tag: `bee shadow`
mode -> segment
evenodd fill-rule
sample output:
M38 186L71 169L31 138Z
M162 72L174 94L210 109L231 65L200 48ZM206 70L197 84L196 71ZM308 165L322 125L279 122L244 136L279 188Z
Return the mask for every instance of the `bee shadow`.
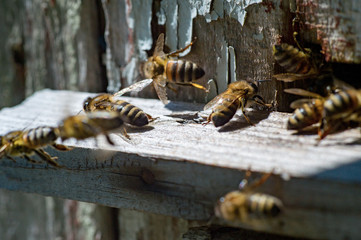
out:
M252 126L247 121L244 117L243 115L236 115L233 119L225 125L221 127L218 131L221 132L228 132L237 130ZM270 111L253 111L251 112L246 112L247 115L252 123L256 125L258 123L263 120L268 118Z
M291 134L294 135L298 136L305 135L317 135L318 133L318 127L316 126L309 126L311 127L307 127L301 130L299 130Z
M349 145L361 145L361 137L360 139L356 139L350 142L342 143L340 144Z
M190 103L184 102L172 102L172 101L170 102L163 107L167 108L168 110L175 111L202 111L204 106L203 104Z
M207 120L201 116L200 116L199 112L194 112L196 113L186 113L172 114L166 115L164 116L175 118L176 122L183 124L187 124L191 123L200 124L205 122Z
M152 126L146 126L140 127L128 125L124 128L126 128L127 133L140 133L150 131L154 129L154 127Z

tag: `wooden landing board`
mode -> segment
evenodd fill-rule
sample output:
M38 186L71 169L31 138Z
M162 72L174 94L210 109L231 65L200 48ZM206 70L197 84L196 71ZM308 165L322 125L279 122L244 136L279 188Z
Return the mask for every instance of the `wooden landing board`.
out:
M147 113L158 118L147 127L127 129L131 142L126 142L116 134L111 134L112 139L117 145L113 147L106 143L103 137L81 141L67 140L65 144L75 146L74 150L67 152L59 152L49 148L45 149L51 154L59 157L58 162L67 169L57 169L45 164L31 164L20 158L16 163L7 159L0 160L0 187L18 191L30 192L97 203L109 206L139 210L196 220L209 220L213 214L213 207L219 197L230 191L237 189L239 183L244 177L245 170L252 169L254 179L264 172L275 172L273 176L257 190L275 195L283 201L285 208L283 216L271 221L263 221L251 220L244 224L235 225L253 229L299 237L337 239L344 238L357 239L361 234L361 148L359 144L360 132L356 129L330 136L317 145L316 135L296 135L285 129L285 123L289 114L283 113L249 110L248 115L256 125L250 127L242 116L238 115L225 127L217 129L211 124L204 126L195 122L203 105L187 103L171 103L165 107L158 100L123 97L124 99L143 109ZM0 110L0 136L9 131L45 125L55 126L63 118L71 114L78 114L85 98L95 94L64 91L43 90L35 94L16 107ZM218 224L230 224L216 220Z

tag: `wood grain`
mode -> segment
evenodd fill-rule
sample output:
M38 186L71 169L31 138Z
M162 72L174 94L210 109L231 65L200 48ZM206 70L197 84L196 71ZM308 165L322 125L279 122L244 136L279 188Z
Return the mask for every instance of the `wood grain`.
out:
M228 125L221 129L217 129L212 125L203 126L188 120L193 118L202 105L177 102L172 102L165 107L157 100L130 98L124 98L158 119L145 128L127 128L131 139L129 144L115 134L110 135L117 146L109 146L102 137L98 137L97 146L94 139L78 142L70 140L64 143L76 147L70 152L58 152L48 148L49 153L59 157L59 163L67 168L56 169L44 164L31 164L22 159L15 162L5 159L0 162L0 188L15 190L92 202L114 207L133 209L195 220L207 220L213 216L213 207L218 198L229 191L236 189L239 183L244 177L244 170L251 169L254 173L251 178L260 177L258 173L274 172L274 176L259 188L259 191L270 193L282 199L286 208L282 217L271 222L250 221L242 227L300 237L337 239L345 237L352 239L360 234L359 218L361 213L359 202L361 198L361 179L360 148L357 142L360 136L357 129L331 136L316 146L316 135L295 135L284 129L284 123L289 115L285 113L248 111L249 116L256 126L249 126L242 116L237 115ZM55 125L66 115L78 113L85 98L93 94L64 91L42 90L16 107L4 109L0 112L0 135L12 130L34 127L40 125ZM144 171L154 175L154 181L144 180Z

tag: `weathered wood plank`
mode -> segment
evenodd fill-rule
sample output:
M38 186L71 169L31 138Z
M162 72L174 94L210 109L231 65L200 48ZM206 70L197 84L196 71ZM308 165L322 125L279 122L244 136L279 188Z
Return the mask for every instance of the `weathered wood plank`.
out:
M103 1L108 29L106 36L108 41L107 52L107 70L109 81L108 91L117 91L120 86L125 87L141 78L139 71L140 63L145 61L155 45L155 41L161 32L165 32L165 50L173 51L184 47L197 37L194 45L181 56L196 63L206 71L205 76L197 81L206 87L209 81L211 90L209 94L195 88L174 86L179 92L168 91L169 98L173 100L205 103L219 93L223 92L228 84L233 81L242 79L251 80L270 79L273 73L274 64L272 52L272 46L280 39L291 39L292 33L289 28L292 19L289 9L289 1L267 1L263 4L261 0L241 1L213 1L209 0L203 1L188 0L171 2L164 0L149 1L145 4L135 1L125 2L121 1ZM274 99L274 89L279 90L278 100L280 109L288 109L288 101L282 101L283 84L269 82L260 87L260 93L268 102ZM137 95L143 97L156 97L155 93L151 87ZM117 23L124 19L123 24Z
M0 3L0 22L2 22L2 26L0 30L0 82L1 86L0 91L1 100L0 104L0 108L7 106L11 106L20 103L25 97L25 61L23 28L24 7L21 1L3 2Z
M196 225L198 224L192 221L188 221L184 219L167 216L124 209L119 210L120 239L140 239L149 240L156 239L160 240L177 239L181 239L183 233L187 232L190 227L198 226Z
M320 43L325 54L326 59L329 61L347 63L361 63L361 44L360 40L361 36L361 15L358 9L361 9L361 2L356 0L348 1L318 0L316 1L306 0L297 1L298 13L301 19L302 30L314 33L308 36L308 40L315 42Z
M104 91L106 87L105 75L102 71L101 60L101 48L103 33L100 32L99 9L95 1L84 2L80 1L45 1L24 1L25 10L24 27L24 34L25 39L24 46L26 53L26 68L27 66L26 78L27 96L36 91L45 88L78 90L83 91Z
M183 120L193 117L203 105L173 102L165 107L157 100L150 100L131 98L124 98L158 119L145 128L129 128L128 132L132 139L132 144L127 143L114 134L110 135L116 143L116 147L108 146L100 136L97 147L93 139L81 142L69 141L65 143L76 147L70 152L57 152L47 148L51 154L59 157L59 163L68 169L57 169L41 164L34 165L21 160L14 162L4 159L0 162L0 187L9 189L98 203L109 206L139 210L189 219L208 220L213 214L213 207L218 198L227 192L236 189L240 181L244 176L244 170L250 169L255 172L273 172L277 175L289 175L289 182L278 176L274 176L260 187L261 191L268 192L282 199L285 206L285 213L275 221L264 223L251 221L243 227L301 237L337 239L345 237L352 239L360 235L360 224L361 208L358 203L361 198L360 156L361 150L356 141L361 137L357 129L328 137L316 147L316 135L294 135L283 127L288 114L249 111L249 116L257 126L249 126L242 116L238 116L222 129L218 130L211 124L204 126ZM66 115L78 113L85 98L91 94L74 92L45 90L37 93L19 106L1 110L0 115L0 135L12 130L32 127L40 125L55 125ZM154 182L143 181L144 172L151 172L154 176Z

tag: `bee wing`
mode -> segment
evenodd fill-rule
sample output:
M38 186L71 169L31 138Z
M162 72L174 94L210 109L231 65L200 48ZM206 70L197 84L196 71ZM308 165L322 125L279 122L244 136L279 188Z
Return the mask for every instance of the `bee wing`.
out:
M142 90L146 87L153 82L153 79L145 79L131 85L131 86L125 88L114 94L113 96L120 96L128 92L138 92Z
M311 74L304 74L286 73L281 73L283 74L279 74L273 75L274 78L279 81L289 82L293 82L294 81L308 79L306 78L311 78L316 76L317 75L313 73Z
M4 156L5 155L5 151L6 149L9 145L9 143L7 143L3 145L0 149L0 158Z
M158 37L154 51L153 56L157 56L164 55L163 49L164 45L164 33L161 33Z
M169 103L167 95L165 85L166 87L166 79L161 75L160 75L156 77L154 81L154 87L159 98L162 102L163 104L167 104Z
M214 107L214 106L218 105L218 103L222 102L223 93L218 95L206 104L203 109L204 111Z
M311 92L303 89L297 88L287 88L289 89L284 89L284 92L292 94L306 97L310 97L315 98L322 99L324 98L320 95L316 93Z
M293 101L290 105L290 106L292 109L296 109L301 107L305 104L311 103L314 99L300 99Z
M346 90L351 90L356 88L351 85L339 79L335 78L333 80L335 86L339 89Z
M261 178L257 179L250 184L246 185L243 189L239 189L243 191L247 191L249 192L253 191L260 186L265 182L269 179L268 178L273 174L271 173L266 173L264 174L263 174Z

